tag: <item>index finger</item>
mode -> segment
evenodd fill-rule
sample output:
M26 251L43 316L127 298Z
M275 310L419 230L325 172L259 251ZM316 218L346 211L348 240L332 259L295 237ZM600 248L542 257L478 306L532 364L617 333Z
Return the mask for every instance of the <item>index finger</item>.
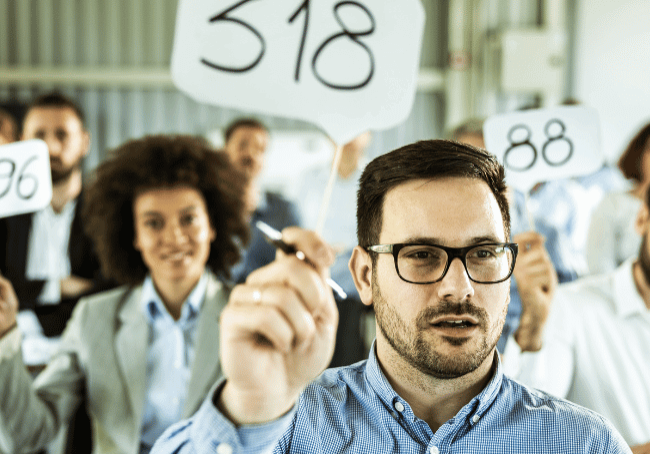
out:
M331 247L315 232L296 227L288 227L282 230L282 240L295 248L305 254L306 259L318 269L319 273L323 271L334 263L335 255Z

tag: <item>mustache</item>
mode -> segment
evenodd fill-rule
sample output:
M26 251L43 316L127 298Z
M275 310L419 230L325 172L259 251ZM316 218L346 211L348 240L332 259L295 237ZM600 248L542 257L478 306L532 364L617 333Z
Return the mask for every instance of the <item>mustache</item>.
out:
M429 307L421 311L417 319L418 325L422 324L425 325L429 323L429 320L443 316L450 315L469 315L475 317L482 325L487 319L487 312L481 308L468 301L456 302L454 301L444 300L435 306Z

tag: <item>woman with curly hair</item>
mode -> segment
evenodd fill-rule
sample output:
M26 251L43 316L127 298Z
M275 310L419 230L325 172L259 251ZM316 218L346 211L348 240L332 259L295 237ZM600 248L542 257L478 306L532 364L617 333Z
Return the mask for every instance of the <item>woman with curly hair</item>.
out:
M93 240L105 275L123 286L79 301L62 337L61 346L44 371L33 381L22 363L20 334L15 322L18 302L9 282L0 276L0 385L4 389L0 405L0 450L13 452L32 451L45 447L56 435L60 427L68 422L81 402L85 401L92 425L93 453L146 453L159 435L171 424L194 413L220 374L218 317L228 298L229 289L222 282L239 258L240 246L248 241L248 229L244 212L242 179L224 156L199 139L188 137L153 136L129 142L118 148L110 158L98 167L95 180L86 194L85 212L86 230Z

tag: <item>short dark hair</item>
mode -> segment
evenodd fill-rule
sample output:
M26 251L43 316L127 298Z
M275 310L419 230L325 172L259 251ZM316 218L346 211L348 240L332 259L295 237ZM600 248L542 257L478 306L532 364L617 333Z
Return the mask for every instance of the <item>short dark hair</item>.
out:
M378 243L383 221L383 205L386 193L400 184L417 179L438 179L446 177L466 177L485 181L494 195L502 214L506 239L510 234L510 222L509 207L506 195L505 173L503 167L494 156L484 150L465 144L447 140L427 140L410 144L376 158L367 165L360 179L357 200L357 234L359 246L366 247Z
M260 121L254 118L239 118L230 123L226 128L224 134L224 143L227 143L235 132L235 130L241 127L246 127L259 129L263 130L268 133L269 131L267 127Z
M642 182L646 176L642 174L642 160L645 153L650 150L650 123L648 123L636 134L620 157L618 163L619 168L627 179L632 179L638 182Z
M85 192L84 208L83 212L86 233L92 238L105 276L123 284L135 285L140 283L148 273L148 269L133 244L135 234L133 208L136 197L144 191L157 188L167 188L180 185L194 188L200 192L204 198L211 223L217 234L211 245L207 266L220 277L229 278L231 267L240 259L240 247L249 241L249 227L245 216L243 178L232 166L225 155L212 148L206 140L188 136L172 136L158 135L130 141L114 150L111 156L96 169L96 177Z
M39 96L32 101L28 106L23 117L23 122L31 110L35 108L69 108L73 110L85 129L85 117L83 111L79 105L79 104L59 92L54 91Z

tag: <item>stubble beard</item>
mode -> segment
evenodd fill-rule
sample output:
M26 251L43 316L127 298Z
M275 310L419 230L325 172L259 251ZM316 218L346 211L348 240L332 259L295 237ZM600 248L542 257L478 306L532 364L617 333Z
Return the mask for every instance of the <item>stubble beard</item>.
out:
M83 158L84 157L80 157L75 163L65 168L58 170L51 169L51 174L52 184L55 185L68 181L71 177L74 172L81 169Z
M506 304L499 319L490 331L488 326L489 318L486 311L467 301L458 302L443 301L420 312L411 327L406 323L395 309L383 297L373 272L372 280L373 302L378 328L392 348L410 365L424 374L440 379L454 379L465 375L477 369L493 351L497 343L504 325L508 304ZM424 331L428 326L429 321L442 315L459 315L468 314L477 318L482 335L476 347L463 353L451 355L443 354L439 350L445 343L457 347L473 340L466 338L447 337L434 343L428 340Z

